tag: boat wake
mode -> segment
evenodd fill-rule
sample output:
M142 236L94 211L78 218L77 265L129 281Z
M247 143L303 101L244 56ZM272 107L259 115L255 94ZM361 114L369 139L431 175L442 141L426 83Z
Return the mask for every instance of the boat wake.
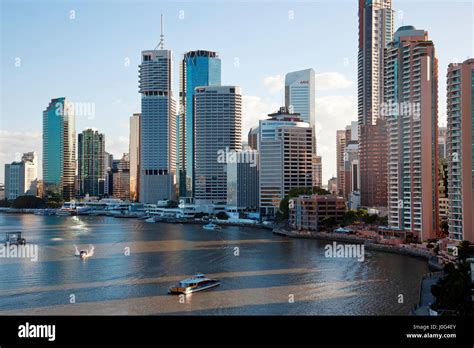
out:
M93 245L89 245L89 249L81 249L80 251L76 245L74 245L75 249L75 256L78 256L83 259L90 257L94 255L94 249L95 249Z

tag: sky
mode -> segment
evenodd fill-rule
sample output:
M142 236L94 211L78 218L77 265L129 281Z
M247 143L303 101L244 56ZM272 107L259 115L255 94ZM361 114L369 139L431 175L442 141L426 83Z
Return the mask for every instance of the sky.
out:
M4 164L18 159L23 152L36 151L41 161L42 113L52 98L67 97L72 103L93 105L95 113L76 117L76 132L92 127L106 134L106 151L117 157L128 150L129 117L140 110L140 96L138 92L138 67L141 51L156 48L160 38L160 14L164 15L165 48L173 50L173 94L178 99L179 62L185 52L197 49L216 50L222 59L222 85L241 85L243 96L243 140L247 139L247 131L283 104L283 83L285 73L312 67L316 72L316 128L318 152L323 162L323 183L336 174L336 131L357 120L357 66L358 32L357 0L285 1L272 0L238 1L158 1L122 0L80 1L0 0L0 183L4 180ZM439 124L446 125L446 70L449 62L461 62L474 55L473 0L392 0L396 14L395 30L402 25L411 25L428 31L429 37L434 42L439 62Z

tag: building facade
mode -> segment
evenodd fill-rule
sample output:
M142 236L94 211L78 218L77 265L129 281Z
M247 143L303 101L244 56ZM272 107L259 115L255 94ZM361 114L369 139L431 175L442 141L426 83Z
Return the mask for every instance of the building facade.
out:
M113 180L112 196L119 199L124 200L129 200L130 196L130 167L129 154L124 153L120 160L114 160L115 164L112 169L112 182Z
M36 196L37 192L37 158L35 152L30 152L23 154L21 161L16 161L9 164L5 164L5 173L4 198L8 200L13 200L22 195L31 195Z
M47 107L43 112L43 179L46 191L59 193L65 200L69 200L73 198L75 194L76 154L76 138L74 108L64 97L52 99Z
M217 86L221 85L221 61L216 52L203 50L198 50L185 53L180 66L180 90L179 131L178 147L179 147L178 163L179 171L179 197L194 197L194 188L193 186L195 178L194 172L195 164L195 152L194 148L195 140L195 120L194 97L196 87L213 86Z
M129 134L129 148L130 170L130 200L133 202L139 202L140 180L140 117L140 113L135 113L130 117Z
M242 150L242 96L240 86L204 86L196 88L194 96L195 124L195 180L194 184L195 200L197 204L227 204L227 184L226 159L225 154Z
M361 206L370 208L373 207L387 207L388 202L387 189L387 168L388 154L387 125L385 119L378 118L375 125L360 125L359 144L360 185L360 196Z
M332 195L313 195L309 196L302 196L296 197L290 200L289 219L289 223L292 228L299 230L319 231L324 224L324 219L331 219L336 222L342 220L346 211L346 202L344 198Z
M439 230L438 156L438 108L437 91L438 81L437 60L433 43L429 41L427 32L411 26L405 26L398 29L392 42L386 50L385 91L385 103L388 107L385 111L388 127L388 221L390 227L412 233L421 240L425 240L436 237Z
M100 196L104 196L105 174L104 166L105 156L105 138L104 134L100 133L96 130L91 129L87 129L78 135L78 169L79 191L80 195Z
M278 113L269 114L270 119L260 120L258 145L259 151L259 202L261 217L273 218L279 209L280 202L289 192L290 188L311 188L313 183L313 154L314 128L301 120L298 113L291 113L286 107L281 107Z
M345 186L345 166L344 157L346 145L346 130L337 130L336 135L336 149L337 181L337 185L338 195L343 195L344 190Z
M176 102L172 93L172 51L162 49L160 50L150 50L142 52L142 61L139 67L139 92L141 96L140 137L140 190L139 195L141 203L156 203L160 200L175 200L177 196L176 175Z
M447 75L447 113L448 117L447 130L448 187L448 219L449 237L454 240L467 240L474 243L474 59L468 59L464 63L449 64Z
M259 202L258 198L259 188L258 155L258 151L250 149L247 149L236 153L235 160L227 161L227 206L236 207L238 211L258 211L258 206Z

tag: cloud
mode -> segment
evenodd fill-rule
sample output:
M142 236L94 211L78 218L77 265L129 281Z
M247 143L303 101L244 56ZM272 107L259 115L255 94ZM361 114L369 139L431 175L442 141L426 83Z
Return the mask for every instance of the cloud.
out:
M347 79L343 74L336 72L328 72L326 73L316 74L315 83L316 90L320 91L335 90L344 89L348 88L352 86L353 82Z
M316 132L318 151L318 155L322 156L323 176L323 184L331 177L336 174L336 131L344 128L353 121L357 120L357 99L353 96L348 96L335 95L316 98Z
M280 106L279 104L273 101L266 100L256 96L247 96L243 95L243 107L242 114L243 112L242 127L242 140L247 142L247 136L250 129L259 125L259 120L266 119L268 114L277 111Z
M20 160L23 153L34 151L38 154L38 162L39 166L38 170L38 174L41 179L42 175L41 165L42 161L42 134L39 132L17 132L4 130L0 130L0 182L4 183L4 166L6 163L10 163L16 160Z
M280 75L277 75L273 76L268 76L263 79L263 84L266 89L267 89L268 93L273 94L283 91L284 85L284 76Z
M353 84L353 82L346 78L343 74L336 72L324 72L326 73L315 74L315 87L317 91L332 91L344 89L351 87ZM281 75L276 75L272 76L268 76L263 79L263 84L269 94L283 93L284 87L284 83L285 77Z
M119 159L122 157L123 153L128 153L129 151L129 141L128 137L124 136L112 137L106 135L105 139L106 137L105 151L113 155L114 159Z

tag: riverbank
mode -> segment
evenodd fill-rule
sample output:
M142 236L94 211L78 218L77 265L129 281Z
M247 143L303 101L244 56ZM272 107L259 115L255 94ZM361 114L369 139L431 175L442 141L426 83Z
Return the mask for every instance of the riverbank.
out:
M415 257L422 258L430 261L434 255L432 252L414 248L412 246L403 244L399 246L397 245L378 244L375 238L365 238L354 235L348 235L336 233L302 231L292 231L281 228L277 228L273 230L274 234L291 238L313 239L322 240L335 241L349 243L364 244L365 249L400 254ZM435 264L431 262L430 267L436 268ZM439 265L438 271L442 269L442 265Z

